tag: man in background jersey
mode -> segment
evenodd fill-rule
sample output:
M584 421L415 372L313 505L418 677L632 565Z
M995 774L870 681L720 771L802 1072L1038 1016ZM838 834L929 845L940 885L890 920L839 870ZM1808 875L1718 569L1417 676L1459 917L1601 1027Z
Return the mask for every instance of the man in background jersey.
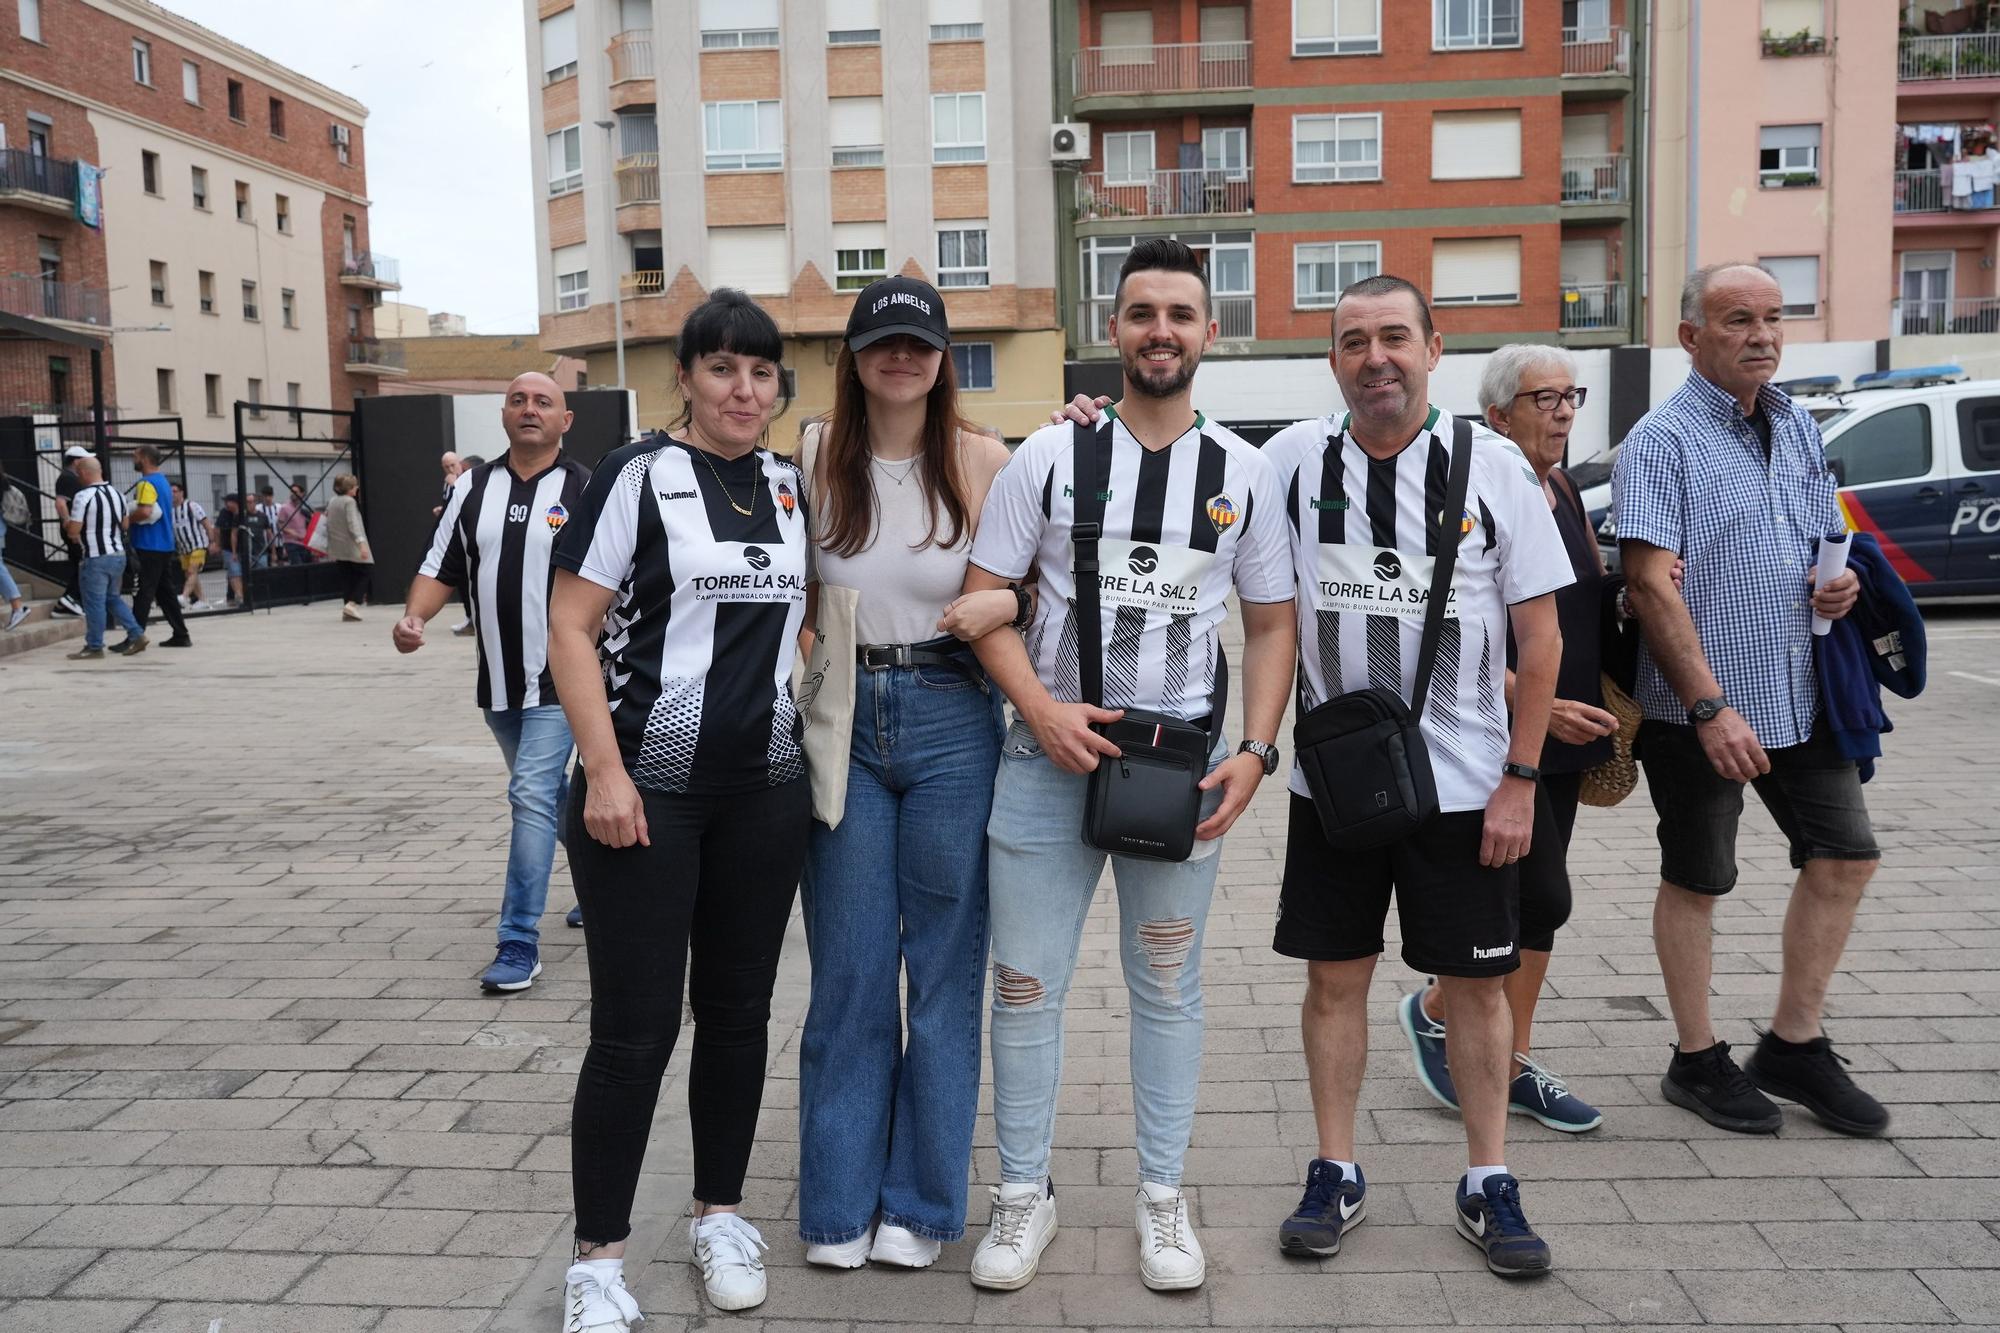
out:
M176 551L183 573L180 601L185 609L208 610L199 575L216 540L215 530L204 507L199 502L184 494L179 483L172 483L173 504L172 513Z
M1354 1119L1367 1053L1367 997L1393 892L1406 964L1438 977L1445 1008L1448 1060L1462 1108L1470 1164L1456 1191L1456 1226L1501 1277L1533 1277L1551 1271L1550 1251L1524 1219L1517 1180L1504 1165L1512 1029L1502 978L1518 966L1518 872L1533 835L1539 761L1562 648L1552 593L1575 578L1539 482L1516 446L1475 423L1467 495L1460 513L1443 512L1456 423L1428 400L1428 380L1444 349L1422 294L1407 281L1384 275L1349 285L1335 306L1330 362L1347 411L1288 426L1264 447L1286 505L1299 597L1301 709L1368 687L1412 696L1432 562L1455 541L1456 563L1421 727L1433 765L1441 812L1414 834L1383 847L1337 850L1328 843L1301 771L1295 767L1276 952L1308 961L1302 1025L1318 1139L1302 1202L1278 1233L1284 1253L1322 1258L1338 1252L1341 1234L1361 1220L1367 1186L1356 1158ZM1506 687L1506 642L1511 621L1519 657L1510 699Z
M173 631L161 646L178 649L191 646L178 597L185 578L176 553L172 508L171 483L161 468L162 454L156 446L141 443L134 449L134 460L141 474L133 494L129 541L137 578L132 611L143 628L148 621L155 599Z
M988 834L995 991L990 1025L1001 1177L989 1232L972 1258L971 1281L996 1290L1026 1286L1057 1226L1049 1169L1060 1075L1063 1008L1086 915L1107 856L1079 838L1088 773L1120 752L1090 725L1118 720L1129 706L1204 723L1216 706L1220 627L1231 588L1240 595L1246 641L1240 679L1246 742L1232 755L1225 740L1211 757L1194 855L1178 864L1111 856L1120 904L1120 955L1128 988L1139 1188L1134 1207L1142 1282L1158 1291L1199 1287L1206 1268L1181 1185L1199 1078L1203 1031L1200 967L1203 930L1219 863L1220 841L1277 761L1274 742L1294 667L1293 594L1281 498L1258 451L1194 411L1190 384L1216 330L1204 268L1183 242L1156 237L1137 244L1121 269L1112 333L1122 358L1124 394L1092 441L1111 455L1103 507L1102 640L1080 648L1103 656L1103 708L1082 702L1072 563L1077 443L1070 423L1032 434L993 483L973 547L964 590L1000 589L1036 570L1043 593L1029 631L996 630L974 648L1018 713L1005 741Z
M546 375L530 372L515 378L503 402L502 425L510 446L502 458L462 471L455 481L429 553L409 589L404 615L391 634L398 651L409 653L423 646L425 626L462 587L470 596L478 648L477 701L508 765L512 828L496 958L479 979L484 990L503 993L526 990L540 971L539 932L566 793L572 736L547 668L548 598L554 571L550 558L556 538L579 503L591 470L563 454L560 441L573 420L561 389Z

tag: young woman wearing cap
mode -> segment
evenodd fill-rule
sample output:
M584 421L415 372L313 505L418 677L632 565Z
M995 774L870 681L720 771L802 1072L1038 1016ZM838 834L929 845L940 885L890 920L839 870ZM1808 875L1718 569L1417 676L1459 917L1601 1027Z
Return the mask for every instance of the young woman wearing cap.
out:
M1002 735L1000 701L965 643L1021 617L1022 599L1010 590L959 597L976 522L991 481L1010 456L1002 442L972 430L960 415L943 300L927 283L899 276L875 282L858 295L837 362L835 407L802 438L820 577L827 586L858 590L854 619L857 660L844 806L835 823L813 822L803 892L813 985L801 1052L800 1229L810 1263L851 1269L869 1261L922 1269L963 1234L971 1143L980 1075L980 1031L987 938L985 830ZM907 1039L898 986L908 979Z

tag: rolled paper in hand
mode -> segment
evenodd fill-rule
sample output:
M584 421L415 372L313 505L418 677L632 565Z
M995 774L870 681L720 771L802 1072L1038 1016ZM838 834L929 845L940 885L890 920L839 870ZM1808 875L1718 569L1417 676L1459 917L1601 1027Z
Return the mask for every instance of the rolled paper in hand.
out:
M1843 532L1822 538L1819 546L1815 589L1825 589L1846 570L1851 544L1851 533ZM1815 612L1812 618L1812 632L1816 635L1826 635L1830 630L1833 622Z

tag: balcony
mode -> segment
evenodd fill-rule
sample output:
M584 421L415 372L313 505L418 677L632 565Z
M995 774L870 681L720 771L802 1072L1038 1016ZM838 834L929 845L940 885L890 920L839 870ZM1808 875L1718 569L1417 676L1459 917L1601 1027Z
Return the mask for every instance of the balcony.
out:
M623 274L620 280L621 294L625 297L657 296L666 292L667 276L663 270L642 270Z
M1629 324L1626 285L1622 283L1565 285L1562 294L1562 303L1559 327L1564 333L1586 333L1599 332L1623 335Z
M1893 173L1892 208L1896 215L1943 213L1948 211L1948 200L1940 169L1898 170Z
M1898 78L1901 83L1924 83L2000 78L2000 33L1965 33L1952 36L1911 36L1902 38L1899 47Z
M341 285L377 291L400 290L399 265L396 259L376 252L358 251L343 258L340 276Z
M1252 211L1252 180L1247 172L1236 176L1223 169L1176 169L1151 171L1144 180L1109 182L1104 172L1079 173L1076 181L1076 208L1079 221L1135 217L1165 217L1246 214Z
M1567 77L1630 77L1632 70L1632 33L1619 25L1563 29L1563 74Z
M1892 302L1891 336L1912 336L2000 332L2000 296L1961 298L1903 299Z
M1078 52L1073 61L1073 88L1075 98L1144 96L1155 94L1183 94L1250 90L1251 86L1251 43L1245 41L1136 46L1089 47Z
M25 275L0 277L0 311L23 318L108 330L111 322L107 289Z
M621 32L614 36L607 49L610 60L612 84L633 80L647 80L655 77L655 70L650 30L639 29Z
M614 170L618 206L658 202L660 198L659 157L658 152L643 152L628 155L617 160Z
M1631 203L1630 158L1622 154L1563 156L1561 176L1561 202L1569 207L1603 204L1624 205Z
M388 342L374 338L349 339L345 367L348 374L388 377L400 377L407 374L404 350L399 340Z
M77 195L77 166L74 160L50 157L23 149L0 150L0 204L24 207L61 216L73 216Z
M1234 295L1214 294L1211 299L1213 314L1220 327L1218 338L1225 340L1246 340L1255 338L1255 296L1247 294ZM1077 335L1080 346L1111 346L1109 322L1115 311L1115 301L1109 298L1079 302L1077 316Z

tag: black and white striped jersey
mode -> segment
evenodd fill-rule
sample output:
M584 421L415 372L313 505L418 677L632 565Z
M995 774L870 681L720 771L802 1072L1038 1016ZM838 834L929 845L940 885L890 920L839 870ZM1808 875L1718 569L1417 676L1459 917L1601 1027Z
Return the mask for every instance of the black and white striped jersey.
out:
M520 478L508 467L506 454L463 473L456 479L420 573L468 593L478 635L478 706L498 711L554 705L558 702L547 665L548 597L555 571L551 559L558 535L578 510L591 471L559 451L555 461L532 477Z
M123 525L130 508L129 502L117 489L107 483L99 482L82 488L70 502L70 519L81 524L78 540L86 558L123 554L127 550Z
M1281 501L1272 473L1256 448L1203 416L1171 446L1148 451L1111 409L1107 414L1112 452L1099 553L1104 707L1145 709L1191 720L1208 715L1218 652L1216 636L1231 588L1245 601L1279 604L1294 597ZM1074 519L1074 429L1066 424L1041 428L1021 444L988 493L970 562L1003 579L1018 580L1038 569L1042 594L1024 642L1042 685L1060 702L1081 702L1071 532Z
M172 507L172 520L176 551L185 554L206 550L209 544L206 512L199 502L189 498Z
M1473 454L1464 509L1460 515L1443 516L1453 428L1452 416L1436 407L1412 442L1391 459L1373 460L1345 431L1345 414L1300 421L1272 438L1263 448L1284 496L1298 591L1301 689L1308 709L1337 694L1372 687L1412 694L1432 564L1447 532L1459 545L1435 671L1421 723L1430 751L1443 811L1483 809L1500 781L1510 739L1504 689L1509 607L1570 584L1575 575L1540 485L1519 447L1475 423ZM1290 789L1310 795L1295 765Z
M804 773L800 720L789 688L808 583L815 575L801 475L790 461L760 448L730 461L658 434L610 454L599 464L554 557L559 566L616 593L599 645L614 726L625 764L637 786L673 793L716 795L742 793L800 778Z

